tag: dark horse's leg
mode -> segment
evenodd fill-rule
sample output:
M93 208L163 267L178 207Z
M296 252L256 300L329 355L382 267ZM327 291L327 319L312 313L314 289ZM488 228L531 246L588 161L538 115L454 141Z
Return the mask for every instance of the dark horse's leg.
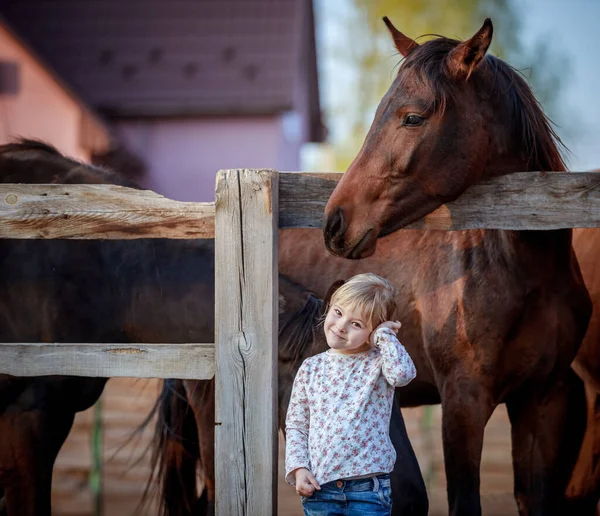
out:
M475 377L472 373L453 371L453 376L443 379L440 389L442 401L442 432L449 507L451 516L481 516L480 491L480 466L485 426L495 407L485 383Z
M402 414L398 402L394 400L390 425L390 437L396 451L397 457L394 469L391 474L392 497L393 501L392 510L392 516L426 516L428 512L428 499L425 485L418 462L408 436Z
M595 507L582 500L566 500L565 491L582 439L585 422L585 401L582 382L572 371L567 371L562 378L554 378L548 382L545 389L535 388L521 390L513 394L506 402L512 427L513 461L515 477L515 496L520 514L526 516L575 514L582 516L595 514Z
M97 400L106 380L53 377L42 377L27 379L9 379L10 388L2 390L4 395L10 391L11 399L3 397L1 401L0 424L0 482L4 488L6 509L7 516L51 516L51 492L52 472L55 459L71 428L76 412L87 408Z
M11 413L0 416L0 430L6 442L1 445L0 458L2 464L6 506L8 516L51 516L51 491L52 471L55 459L72 426L74 416L73 412L48 414L41 411L30 411L25 413Z

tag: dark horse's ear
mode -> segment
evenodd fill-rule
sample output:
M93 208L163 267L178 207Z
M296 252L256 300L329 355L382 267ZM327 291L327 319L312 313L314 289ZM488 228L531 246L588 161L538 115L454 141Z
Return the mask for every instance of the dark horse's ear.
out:
M328 312L331 299L336 290L344 284L346 280L337 280L332 283L327 292L323 300L323 314Z
M405 57L409 55L411 52L419 46L415 41L410 38L406 36L401 32L394 26L387 16L382 18L387 27L394 41L395 46L401 55Z
M461 43L449 53L447 60L448 70L453 77L458 80L468 80L472 72L478 65L485 55L491 42L493 33L493 26L490 18L486 18L482 26L476 34L468 40Z

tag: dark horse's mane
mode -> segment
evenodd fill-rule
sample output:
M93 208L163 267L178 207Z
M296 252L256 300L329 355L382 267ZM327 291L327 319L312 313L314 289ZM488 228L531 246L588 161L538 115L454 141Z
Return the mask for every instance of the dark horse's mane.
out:
M54 147L42 141L30 139L21 139L0 146L0 183L60 184L114 184L138 189L137 185L110 170L74 160L63 155Z
M307 347L314 341L316 328L322 315L323 301L309 293L303 306L295 312L290 313L280 314L279 321L279 331L278 333L280 338L279 349L280 354L290 358L295 361L299 360L306 351Z
M566 149L520 72L501 60L491 55L486 55L480 66L481 73L472 75L469 80L480 82L476 86L478 91L487 93L493 101L499 103L497 112L505 119L498 124L505 128L512 147L519 150L520 157L527 163L528 171L565 171L566 167L559 149ZM443 112L459 87L448 72L445 58L461 41L440 36L422 44L406 57L402 68L413 70L426 88L435 93L434 111Z

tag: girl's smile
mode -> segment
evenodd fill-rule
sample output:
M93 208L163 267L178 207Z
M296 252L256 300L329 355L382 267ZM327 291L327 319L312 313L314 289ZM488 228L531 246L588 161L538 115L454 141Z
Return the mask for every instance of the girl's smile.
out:
M327 342L334 353L352 354L364 351L370 349L369 338L371 331L362 314L355 309L345 308L335 303L330 309L325 320L324 329Z

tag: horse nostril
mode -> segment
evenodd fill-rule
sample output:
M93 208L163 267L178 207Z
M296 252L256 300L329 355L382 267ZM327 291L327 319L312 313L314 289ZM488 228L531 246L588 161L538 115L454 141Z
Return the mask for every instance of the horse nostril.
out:
M345 229L345 224L343 210L342 208L337 208L326 220L325 224L325 228L324 233L330 238L340 237L344 235Z

